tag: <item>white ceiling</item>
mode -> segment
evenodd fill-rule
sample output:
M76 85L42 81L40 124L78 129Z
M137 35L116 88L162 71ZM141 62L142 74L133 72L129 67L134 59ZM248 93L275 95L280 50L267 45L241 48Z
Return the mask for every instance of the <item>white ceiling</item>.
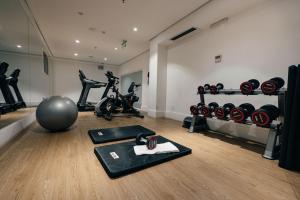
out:
M149 48L149 40L157 34L198 7L209 0L127 0L124 5L121 0L27 0L29 5L54 56L59 57L106 63L118 65L145 51ZM121 48L121 41L124 39L128 40L128 44L126 48ZM135 26L139 29L137 32L132 31ZM75 43L76 38L80 40L80 44ZM75 58L74 53L80 54ZM83 15L79 15L78 12L83 12ZM106 56L108 61L103 61ZM113 50L116 46L119 50ZM88 29L94 28L93 32ZM103 30L107 34L102 34Z

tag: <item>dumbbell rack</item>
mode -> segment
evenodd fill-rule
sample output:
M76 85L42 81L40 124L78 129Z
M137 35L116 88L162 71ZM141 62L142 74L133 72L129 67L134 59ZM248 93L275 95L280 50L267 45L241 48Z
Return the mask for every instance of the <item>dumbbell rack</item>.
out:
M264 128L268 128L269 132L267 142L263 156L264 158L269 159L276 159L276 147L278 146L279 140L279 135L281 134L283 126L284 120L285 109L285 105L287 90L285 89L280 89L276 95L277 95L278 99L278 107L280 111L280 115L278 118L278 122L280 123L273 123L268 127L262 127ZM214 94L215 95L243 95L240 90L236 89L222 89L224 90L219 90L217 94ZM195 128L196 116L195 114L192 119L192 122L189 131L191 133L195 132L196 126ZM205 97L204 99L205 94L200 94L200 103L205 106ZM260 90L255 90L251 95L259 95L264 93ZM209 131L220 134L224 135L227 134L219 131L217 131L207 130ZM253 123L249 122L243 124L247 125L253 125ZM215 118L210 118L210 119L215 120L220 120ZM213 95L209 93L208 93L207 94Z

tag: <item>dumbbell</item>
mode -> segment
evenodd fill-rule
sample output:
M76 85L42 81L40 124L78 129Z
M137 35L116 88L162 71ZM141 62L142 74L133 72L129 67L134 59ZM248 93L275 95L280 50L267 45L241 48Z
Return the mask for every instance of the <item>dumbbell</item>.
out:
M263 84L262 82L261 88L262 92L266 95L273 95L277 94L278 90L282 87L284 86L285 82L282 78L278 77L276 77L271 79L267 81L266 80Z
M216 102L212 102L210 103L206 106L204 106L200 107L200 113L205 117L212 117L211 113L214 112L217 107L219 107L219 106Z
M244 123L248 117L250 117L255 110L254 106L252 104L248 103L243 103L245 104L242 104L238 107L233 108L230 113L230 118L235 122L240 123Z
M230 114L231 110L235 107L235 105L231 103L227 103L222 106L224 107L217 107L214 112L216 117L219 119L227 119L227 115Z
M210 93L213 94L218 94L220 89L221 91L224 87L225 86L221 83L219 83L215 85L211 85L210 88Z
M241 93L245 95L249 95L253 93L253 91L259 87L260 83L258 80L254 79L250 79L249 81L244 81L246 82L241 83L240 88Z
M136 144L139 145L146 145L149 150L151 150L155 148L157 144L157 137L155 136L151 136L147 137L144 133L141 133L137 135L136 140Z
M264 127L269 126L272 122L274 120L278 117L279 117L280 111L276 106L270 104L262 106L260 109L255 110L252 114L252 117L251 117L254 124L258 125L256 126L260 126Z
M205 86L199 86L198 89L198 94L204 94L210 89L210 85L208 84L203 85Z
M196 105L194 105L190 106L190 111L192 115L199 115L199 110L204 104L200 102L201 103L199 103Z
M194 105L193 105L191 106L190 107L190 111L192 115L198 115L199 114L199 110L198 106Z

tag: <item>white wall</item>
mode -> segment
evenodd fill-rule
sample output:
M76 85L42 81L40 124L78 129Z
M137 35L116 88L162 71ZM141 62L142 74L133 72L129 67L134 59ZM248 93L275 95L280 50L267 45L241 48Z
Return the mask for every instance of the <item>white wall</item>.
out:
M49 96L51 91L50 86L50 77L44 73L43 58L42 56L14 53L0 52L0 60L6 62L10 65L6 74L9 75L14 69L19 68L21 71L19 78L18 86L21 93L25 102L29 105L36 105L44 98ZM49 68L51 74L51 62L49 62ZM2 95L0 95L1 101L2 102L4 101Z
M139 71L143 71L142 91L142 102L141 109L145 111L147 111L148 107L148 93L149 87L147 81L148 80L147 76L149 64L149 51L146 52L140 55L134 59L120 66L119 71L119 75L121 76L135 72Z
M238 88L241 82L254 78L263 81L276 76L280 76L287 80L288 66L300 63L300 28L299 23L300 15L299 11L300 5L300 1L294 0L284 0L286 1L273 0L255 7L245 12L239 14L229 19L228 23L222 25L202 32L190 38L181 41L171 47L168 52L167 77L167 105L166 116L173 119L182 120L184 116L188 115L190 105L199 103L199 98L196 94L197 87L206 83L215 84L218 82L223 82L226 88ZM216 101L222 105L224 102L232 102L238 105L244 102L248 102L252 103L257 107L267 103L277 104L276 97L260 96L211 96L207 95L206 102ZM265 142L266 138L266 131L262 131L253 127L223 124L214 124L210 123L210 125L217 129L222 129L232 134L256 140L260 142ZM220 54L224 57L220 64L214 64L214 57Z
M62 59L53 59L53 79L52 83L53 87L52 95L62 95L71 98L76 104L79 99L82 87L79 77L79 69L81 69L85 74L87 78L107 83L107 79L104 74L108 71L112 71L116 76L119 76L118 71L119 67L109 66L105 66L103 71L98 69L97 64L93 63ZM99 88L101 89L95 88L97 89L91 89L90 93L88 97L88 101L95 102L99 101L103 93L105 88Z

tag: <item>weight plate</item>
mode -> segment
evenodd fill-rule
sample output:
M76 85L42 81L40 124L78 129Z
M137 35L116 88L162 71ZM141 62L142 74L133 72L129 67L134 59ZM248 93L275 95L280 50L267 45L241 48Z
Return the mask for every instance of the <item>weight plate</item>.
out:
M278 89L279 89L284 86L285 82L284 79L283 79L280 77L276 77L271 79L269 79L276 82L277 84Z
M192 105L190 108L191 114L194 115L198 115L199 114L199 110L197 106L196 105Z
M243 82L242 84L241 82L240 89L241 93L245 95L247 95L251 94L254 90L254 89L253 85L249 82Z
M247 117L252 115L251 114L255 111L255 107L251 104L249 103L246 103L242 104L238 107L245 109L246 113L245 112L246 117L245 115L246 119Z
M200 113L205 117L210 117L211 115L211 113L208 107L204 106L200 108Z
M253 88L254 90L258 88L260 84L260 82L256 79L251 79L247 82L250 82L253 86Z
M267 81L263 83L262 82L261 88L262 92L266 95L272 95L276 94L278 89L277 84L275 81L271 80L270 80L268 81Z
M217 109L216 107L214 114L215 112L215 116L219 119L224 119L226 117L225 114L224 109L222 107L218 107Z
M263 127L267 126L271 123L272 119L271 121L270 117L267 112L264 111L266 110L260 109L258 110L257 110L252 114L251 118L254 124L256 124L258 126L263 126Z
M245 115L243 111L243 109L239 108L233 108L230 113L230 118L235 121L235 122L240 123L244 122L246 120Z

